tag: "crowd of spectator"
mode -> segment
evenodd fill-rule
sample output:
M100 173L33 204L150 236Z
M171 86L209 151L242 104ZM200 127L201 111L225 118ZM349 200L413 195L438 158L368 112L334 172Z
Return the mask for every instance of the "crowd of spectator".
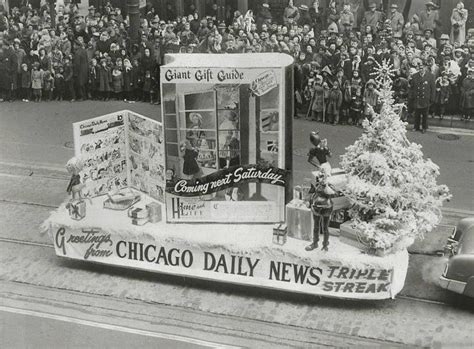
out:
M275 52L287 53L295 58L295 114L310 119L338 124L348 123L358 125L364 117L369 117L369 106L377 110L379 106L377 86L372 74L384 59L393 66L395 95L397 102L407 102L408 110L403 111L403 117L415 111L417 94L411 79L418 71L433 87L432 93L428 93L428 112L442 118L446 112L461 114L467 121L474 111L474 28L466 28L468 14L461 0L452 11L450 28L442 28L437 7L433 2L426 2L426 9L406 19L394 3L385 13L372 2L361 16L357 16L349 0L333 0L323 9L317 0L309 7L305 5L295 6L291 0L281 16L274 16L271 6L265 2L254 12L250 10L244 13L228 8L224 20L218 22L217 5L212 5L201 15L192 5L183 16L176 16L168 3L167 16L160 16L160 11L149 4L141 14L139 40L133 43L129 36L129 18L124 8L115 7L114 3L98 1L99 7L90 6L86 16L80 15L74 2L50 12L48 4L41 6L36 2L22 2L19 6L0 11L0 100L44 101L57 100L111 99L159 103L159 69L165 53L213 53L217 54ZM51 14L55 16L53 25Z

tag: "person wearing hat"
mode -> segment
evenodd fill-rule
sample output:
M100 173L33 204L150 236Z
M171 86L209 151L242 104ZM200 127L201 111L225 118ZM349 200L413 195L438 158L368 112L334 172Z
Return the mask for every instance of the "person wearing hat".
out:
M474 113L474 68L469 67L467 71L467 77L462 81L461 88L461 105L463 112L463 120L470 120Z
M309 12L309 9L307 5L302 4L302 5L299 6L299 14L300 14L299 18L296 23L297 23L299 27L303 27L306 25L311 26L313 25L313 21Z
M390 7L390 13L388 17L392 31L394 37L402 37L404 24L405 22L403 15L403 14L398 11L398 6L396 3L392 3Z
M289 26L293 24L293 23L297 23L300 17L300 13L298 9L294 4L293 0L288 1L288 6L284 9L283 16L283 22L285 26Z
M410 101L414 109L414 115L415 119L414 124L414 131L420 131L425 134L428 125L428 115L430 106L434 103L436 94L435 82L434 77L429 70L429 66L420 64L419 70L412 77L410 81L410 93L409 95Z
M421 40L423 44L424 43L426 42L431 45L431 47L435 48L437 47L437 43L435 37L434 39L432 35L433 33L432 29L428 28L424 30L424 38Z
M458 42L462 45L465 41L466 37L466 24L468 17L468 11L464 7L464 3L461 1L459 1L454 9L453 9L451 17L451 42L455 43Z
M449 44L450 39L448 34L443 34L440 36L439 43L439 52L443 52L444 50L445 45Z
M438 27L441 23L439 17L439 13L437 9L437 5L430 1L426 2L426 6L425 10L422 10L418 15L418 20L419 28L423 33L427 29L431 29L435 36L435 38L437 37Z
M343 7L343 9L340 14L339 27L339 32L343 33L352 31L353 25L354 27L355 19L353 12L352 14L351 5L346 3Z
M264 2L260 8L256 16L256 24L258 29L261 30L263 24L265 23L267 24L272 22L273 16L272 16L268 2Z
M383 19L383 15L382 12L376 10L377 6L375 2L371 2L369 5L369 11L365 11L363 19L361 25L363 27L370 26L372 30L372 32L376 32L377 28L380 26Z

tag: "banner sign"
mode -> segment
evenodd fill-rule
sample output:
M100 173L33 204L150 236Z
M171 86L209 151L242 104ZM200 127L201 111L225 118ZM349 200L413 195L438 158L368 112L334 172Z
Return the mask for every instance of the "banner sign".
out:
M250 84L250 88L255 95L260 97L264 95L274 88L277 87L277 82L275 73L271 70L268 70L261 74Z
M265 183L285 187L287 174L285 170L279 168L268 166L254 165L235 166L230 168L226 168L210 174L201 178L194 180L181 179L176 181L167 183L167 192L184 197L196 197L217 192L244 183L254 182Z
M223 68L201 68L179 67L167 68L165 66L161 68L161 81L164 83L217 83L221 84L248 83L252 82L255 83L255 87L261 87L264 91L263 87L266 85L276 87L278 83L277 76L273 71L269 70L262 73L262 69L253 69L249 68L243 69L229 67Z
M392 298L392 281L394 270L390 268L386 269L379 266L354 267L326 257L326 255L294 259L282 250L271 249L271 253L240 251L234 247L231 251L218 244L194 244L166 239L160 242L149 240L136 241L132 236L130 241L122 235L116 236L98 228L71 228L59 225L51 226L56 253L59 256L179 275L240 284L259 286L318 295L345 298L368 299L379 299Z

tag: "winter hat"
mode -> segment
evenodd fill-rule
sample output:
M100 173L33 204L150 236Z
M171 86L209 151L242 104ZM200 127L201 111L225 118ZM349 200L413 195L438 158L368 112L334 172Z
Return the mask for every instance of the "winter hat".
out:
M376 84L376 83L374 79L369 79L366 84L366 87L368 87L371 83L375 88Z

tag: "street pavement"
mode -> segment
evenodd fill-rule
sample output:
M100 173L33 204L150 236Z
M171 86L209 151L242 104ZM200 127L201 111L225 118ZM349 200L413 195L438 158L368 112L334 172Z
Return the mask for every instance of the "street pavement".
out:
M72 155L72 122L123 109L129 109L156 119L160 118L159 107L143 103L101 102L53 103L4 103L0 106L0 266L0 337L8 340L9 347L26 347L28 343L15 341L15 336L27 338L30 343L56 343L58 347L64 347L51 335L58 333L70 335L76 348L102 336L93 330L87 342L80 334L98 324L105 324L104 341L99 340L96 347L126 347L128 339L121 340L123 333L135 328L128 338L134 338L143 347L186 347L194 339L194 345L233 345L262 348L287 347L348 347L391 346L465 347L474 346L474 337L472 333L473 301L438 287L437 281L446 261L439 253L452 230L453 218L445 217L441 225L424 240L416 243L410 248L410 264L405 287L397 299L379 302L345 301L221 284L66 260L56 257L49 237L40 230L41 224L64 199L68 178L63 165ZM462 216L472 211L472 162L473 137L468 133L462 134L458 140L449 142L438 139L439 131L425 134L409 133L409 139L422 143L425 154L440 166L440 182L448 184L455 197L447 206ZM295 135L294 154L295 183L302 181L311 169L306 160L309 131L318 129L323 137L327 137L334 154L331 163L337 162L338 157L361 133L360 129L347 126L330 126L296 119L294 126ZM34 328L30 335L23 332L26 328Z

